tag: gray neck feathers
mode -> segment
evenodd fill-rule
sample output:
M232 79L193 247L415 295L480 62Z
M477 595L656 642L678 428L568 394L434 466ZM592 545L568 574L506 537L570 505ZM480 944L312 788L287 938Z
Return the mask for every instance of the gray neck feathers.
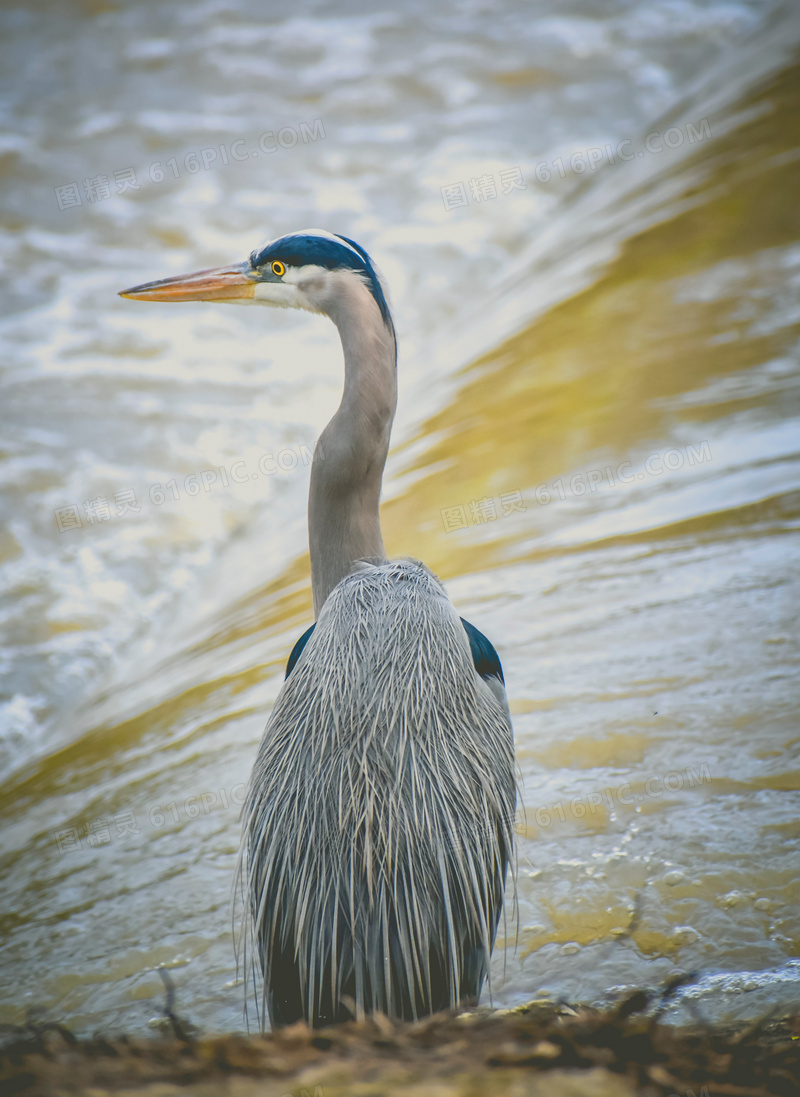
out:
M309 500L309 541L315 619L332 588L361 560L380 561L386 560L379 520L380 491L397 399L395 338L392 330L385 323L371 293L359 278L342 273L333 302L327 312L339 330L344 354L345 378L341 405L319 438L312 467Z

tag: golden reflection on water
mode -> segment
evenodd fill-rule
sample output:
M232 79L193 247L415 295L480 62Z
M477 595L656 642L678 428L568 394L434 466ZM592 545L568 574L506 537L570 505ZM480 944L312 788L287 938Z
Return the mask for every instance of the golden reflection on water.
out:
M710 266L784 245L800 236L800 156L793 154L800 142L798 70L792 67L764 88L752 103L756 119L715 144L712 166L698 194L689 194L688 210L628 240L620 257L591 288L569 300L471 366L456 399L424 425L420 434L437 439L413 466L416 471L432 465L436 471L416 482L413 492L387 503L382 516L389 543L397 554L419 555L443 576L480 571L512 556L519 530L480 545L458 544L441 535L440 507L535 486L594 463L614 464L645 446L663 447L680 423L692 428L691 441L703 441L706 427L735 407L742 411L764 404L764 393L731 397L731 401L675 407L671 399L779 356L792 349L797 325L756 336L751 331L755 317L738 295L710 301L676 294L677 282L702 273ZM702 519L711 530L728 522L716 508ZM773 108L767 113L756 109L767 102Z
M800 518L800 496L758 451L739 463L764 486L745 501L727 486L732 464L721 454L750 443L738 420L769 429L791 413L792 389L744 383L751 370L796 354L798 319L769 318L783 289L782 266L770 258L800 238L800 70L792 66L751 97L755 117L702 149L674 215L632 236L595 284L554 308L468 368L455 399L421 426L417 440L433 439L411 466L415 485L383 506L384 535L390 554L420 557L445 579L484 577L477 593L463 587L473 612L507 622L508 632L493 636L505 659L525 787L519 828L521 927L510 986L517 997L531 996L574 957L574 986L599 963L607 986L644 973L622 950L637 895L648 892L647 906L630 933L636 951L660 978L677 962L757 969L800 954L800 881L774 854L799 836L797 822L747 814L760 794L800 791L800 772L783 764L796 747L787 667L797 655L779 620L765 639L770 684L756 678L749 710L733 712L714 700L714 682L734 683L748 657L741 626L721 622L696 645L691 630L691 602L713 586L714 565L703 561L717 547L763 537L785 580L793 575L781 547ZM79 954L48 976L41 957L32 962L50 1005L80 1021L108 1008L113 994L134 1001L160 997L162 987L147 970L164 961L196 965L212 999L225 974L226 911L204 895L207 876L193 868L207 854L218 879L228 879L238 834L234 812L152 829L114 865L98 860L106 884L71 884L72 862L56 859L51 827L119 811L128 803L162 804L180 798L174 789L232 788L245 777L292 638L311 619L307 558L291 561L279 580L247 595L148 676L149 701L139 706L132 681L123 718L111 693L98 701L107 714L74 743L15 777L4 789L2 818L18 820L14 849L4 857L4 875L25 863L30 877L2 918L7 929L35 918L45 895L56 922L106 903L120 951L115 963L84 963ZM636 483L641 519L612 491L537 507L532 489L579 471L632 459L711 438L712 462L685 471L686 481ZM136 889L155 886L143 864L159 863L157 883L197 871L195 918L160 898L129 926L119 913ZM442 529L442 509L518 490L529 502L523 512L449 535ZM647 778L712 758L709 780L653 794ZM747 857L718 842L707 812L713 800L730 802L729 825L741 827ZM701 569L679 617L659 599L692 568ZM737 756L780 763L771 771L742 774L727 751L730 736ZM158 942L176 910L190 922L179 944ZM746 565L734 583L752 584L754 617L769 582L748 578ZM607 681L573 670L579 662L596 667L612 652ZM582 810L544 817L536 809L577 798ZM592 801L592 790L625 784L622 802ZM652 658L644 622L650 613L664 646ZM683 483L695 490L688 512L679 492ZM84 887L83 897L61 898L61 888ZM511 82L539 79L535 73L508 74ZM648 828L645 846L636 847L636 828ZM540 602L522 601L526 588L540 592ZM228 1023L238 990L225 998ZM5 1008L2 1017L18 1021L19 1010ZM616 618L617 599L631 599Z

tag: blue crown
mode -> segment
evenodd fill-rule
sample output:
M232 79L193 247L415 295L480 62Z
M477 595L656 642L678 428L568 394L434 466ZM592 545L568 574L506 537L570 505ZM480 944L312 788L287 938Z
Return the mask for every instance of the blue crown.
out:
M261 268L278 260L288 267L315 265L331 270L345 269L354 271L365 276L386 325L394 332L392 318L381 283L371 259L366 251L352 240L323 230L309 230L288 234L268 242L260 249L256 249L250 256L250 263L254 269Z

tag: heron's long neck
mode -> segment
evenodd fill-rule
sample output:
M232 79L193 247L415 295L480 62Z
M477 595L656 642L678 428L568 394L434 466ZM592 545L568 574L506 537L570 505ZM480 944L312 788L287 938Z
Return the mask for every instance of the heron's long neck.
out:
M309 536L315 618L332 588L351 571L357 560L385 560L379 517L380 491L396 404L396 354L394 332L386 325L370 292L364 286L348 286L330 315L339 330L344 353L345 379L341 404L319 439L312 467L309 500Z

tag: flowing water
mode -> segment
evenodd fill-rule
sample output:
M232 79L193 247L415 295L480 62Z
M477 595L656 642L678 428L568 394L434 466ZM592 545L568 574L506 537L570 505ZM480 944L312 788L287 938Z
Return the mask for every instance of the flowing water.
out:
M670 1016L742 1017L800 995L800 736L796 719L800 409L800 24L796 10L758 2L670 0L371 6L298 2L291 15L245 0L169 5L89 0L82 4L32 3L0 12L3 300L0 322L2 655L0 659L0 1021L20 1023L30 1009L79 1031L146 1031L164 1000L158 965L172 969L179 1012L207 1030L242 1027L229 909L242 791L293 640L311 619L304 518L311 446L337 404L342 369L335 331L323 318L214 305L158 306L119 300L115 291L147 279L244 258L262 239L313 224L347 234L367 246L390 280L400 340L401 401L385 486L384 533L390 553L421 557L446 581L460 612L494 639L505 666L520 768L518 935L511 906L493 967L493 1002L506 1007L538 995L593 1001L695 970Z

